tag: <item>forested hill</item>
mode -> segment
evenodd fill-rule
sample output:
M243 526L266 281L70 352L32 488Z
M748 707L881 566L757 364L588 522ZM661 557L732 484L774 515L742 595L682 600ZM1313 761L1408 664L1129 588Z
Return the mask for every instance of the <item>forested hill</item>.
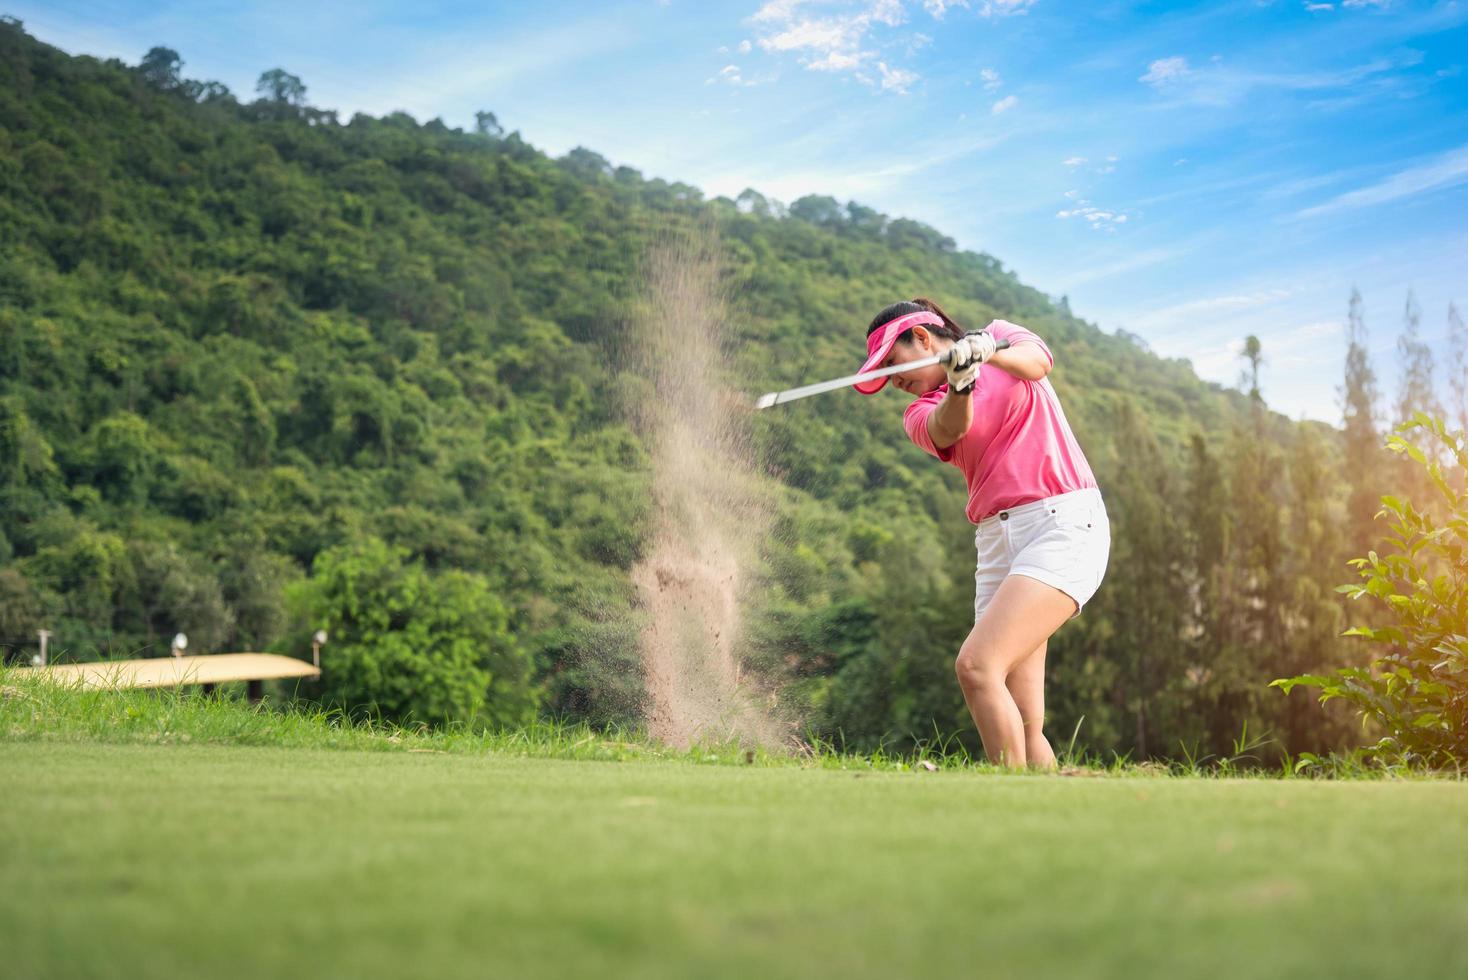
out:
M1053 700L1061 725L1088 714L1083 740L1153 752L1147 726L1204 739L1270 708L1253 692L1282 635L1250 606L1210 606L1211 597L1268 591L1271 579L1210 585L1215 562L1275 575L1310 553L1256 551L1245 522L1277 528L1298 493L1333 507L1333 436L1319 436L1079 318L984 255L959 250L939 230L819 196L781 206L749 191L736 202L610 164L587 149L552 160L484 115L474 134L401 115L345 120L307 104L299 81L280 71L265 75L267 97L245 104L219 85L180 78L177 61L155 50L139 67L62 54L8 22L0 26L0 459L0 634L17 644L46 624L66 657L163 653L174 630L186 629L196 649L302 649L325 591L407 580L474 605L492 660L458 651L480 693L425 707L404 690L379 696L381 707L446 717L468 710L503 720L541 709L604 718L623 711L638 683L629 573L647 537L648 455L617 401L625 386L602 355L629 319L641 255L671 229L715 226L727 257L738 332L724 373L743 390L766 390L849 372L862 357L864 324L890 300L928 294L970 326L1003 316L1037 330L1057 355L1052 379L1111 502L1119 542L1107 588L1089 615L1062 634ZM966 628L973 558L959 474L926 458L901 435L899 394L869 399L836 394L757 417L755 439L785 486L766 606L749 632L750 655L793 664L819 725L862 741L967 728L947 652ZM1155 706L1190 664L1207 674L1165 710ZM1322 473L1287 484L1282 462L1300 450ZM451 630L459 611L445 607L429 629ZM1227 669L1208 669L1225 646L1241 653ZM1138 626L1130 610L1175 605ZM1275 455L1234 460L1229 444ZM916 634L936 653L910 656Z

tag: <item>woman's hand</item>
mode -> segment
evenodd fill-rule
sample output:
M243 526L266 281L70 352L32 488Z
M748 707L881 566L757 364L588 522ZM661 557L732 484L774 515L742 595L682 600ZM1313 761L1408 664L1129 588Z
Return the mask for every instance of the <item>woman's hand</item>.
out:
M976 379L979 367L993 356L996 350L996 343L987 331L971 332L954 343L950 360L944 364L950 389L954 391L964 391L971 387Z
M968 332L964 339L968 344L975 360L979 365L988 362L997 351L997 343L988 330Z
M949 353L948 359L943 364L950 390L957 392L966 390L974 383L980 363L974 360L972 351L967 342L967 337L955 342Z

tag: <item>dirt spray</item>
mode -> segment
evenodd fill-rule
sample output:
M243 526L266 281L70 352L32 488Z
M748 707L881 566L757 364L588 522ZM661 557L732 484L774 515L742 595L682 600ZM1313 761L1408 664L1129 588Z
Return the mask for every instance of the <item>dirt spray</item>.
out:
M770 745L787 741L791 724L781 720L774 683L742 669L738 655L743 606L752 587L756 551L769 526L771 510L760 488L758 469L737 400L721 384L721 365L729 323L729 298L722 281L717 235L706 229L665 238L647 251L644 264L644 290L631 332L631 359L650 388L635 408L636 422L652 453L655 513L650 546L632 576L648 619L640 639L646 678L645 720L651 736L677 746L736 738L747 744Z

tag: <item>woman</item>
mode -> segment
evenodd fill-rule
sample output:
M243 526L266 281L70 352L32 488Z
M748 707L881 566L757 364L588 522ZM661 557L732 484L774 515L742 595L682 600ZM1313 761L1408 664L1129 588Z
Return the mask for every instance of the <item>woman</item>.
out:
M911 362L954 349L950 362L891 375L890 381L915 398L904 413L904 426L914 444L963 471L969 490L967 516L976 526L977 563L974 625L955 660L959 683L990 760L1005 766L1055 767L1055 755L1044 734L1043 669L1048 638L1067 620L1076 616L1099 587L1109 557L1109 522L1094 476L1070 429L1055 392L1046 378L1054 360L1037 334L1000 319L983 331L968 334L932 301L920 298L887 306L871 321L865 370ZM875 394L889 377L855 386L864 394ZM1008 341L1008 349L996 351L998 340Z

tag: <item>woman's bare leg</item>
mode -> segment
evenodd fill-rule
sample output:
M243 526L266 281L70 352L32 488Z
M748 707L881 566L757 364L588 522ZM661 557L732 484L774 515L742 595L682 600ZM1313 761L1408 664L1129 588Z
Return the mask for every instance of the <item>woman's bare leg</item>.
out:
M1048 640L1041 644L1018 664L1006 678L1006 685L1020 713L1024 728L1026 762L1032 768L1055 768L1056 760L1053 750L1043 732L1044 717L1044 668Z
M1022 575L1010 575L1004 580L961 648L955 667L968 708L978 728L990 762L1011 767L1024 767L1027 762L1025 729L1021 712L1005 682L1010 673L1054 633L1076 611L1075 601L1054 587Z

